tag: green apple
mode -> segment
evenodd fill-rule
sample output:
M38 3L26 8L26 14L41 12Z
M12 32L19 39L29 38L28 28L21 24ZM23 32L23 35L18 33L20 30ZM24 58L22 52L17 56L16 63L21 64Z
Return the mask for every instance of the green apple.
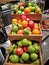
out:
M27 39L23 39L21 42L23 46L28 46L28 40Z
M30 3L29 1L28 6L32 6L33 5L31 1Z
M29 35L33 34L31 33L33 32L29 31Z
M11 34L15 34L17 33L12 31Z
M13 49L13 54L16 54L16 49L17 48Z
M24 12L23 10L21 14L24 14Z
M14 12L17 12L18 10L18 5L15 4L13 7Z
M28 44L29 46L33 44L32 43L31 41L28 41Z
M36 8L34 7L33 6L31 11L34 12Z
M28 47L28 51L29 53L33 53L35 50L33 46L31 45L29 46Z
M15 13L20 14L22 13L21 10L19 10Z
M39 6L35 6L36 9L40 7Z
M20 63L24 63L25 62L21 59L23 58L20 58Z
M18 8L18 5L16 4L14 4L13 8L16 8L14 7Z
M20 9L21 10L23 11L24 10L24 6L21 6Z
M17 7L13 8L14 12L17 12L19 10L16 8Z
M30 6L29 7L32 11L32 6Z
M16 55L10 55L10 57L9 58L12 63L17 63L19 61L19 57Z
M37 5L38 4L34 3L33 7L36 7Z
M12 52L15 47L15 44L11 45L10 48L9 46L7 50L10 54Z
M32 61L36 61L38 59L38 55L36 53L32 53L30 54L30 58Z
M26 27L24 30L24 34L29 34L29 31Z
M17 32L18 30L18 26L14 25L12 28L13 33L14 32Z
M38 58L37 60L32 63L36 64L40 64L40 60Z
M29 59L29 54L27 53L23 53L21 57L23 61L28 61Z
M22 47L23 46L21 42L22 41L18 41L17 43L18 47Z
M34 43L33 46L35 50L36 53L38 53L40 49L39 45L36 43Z

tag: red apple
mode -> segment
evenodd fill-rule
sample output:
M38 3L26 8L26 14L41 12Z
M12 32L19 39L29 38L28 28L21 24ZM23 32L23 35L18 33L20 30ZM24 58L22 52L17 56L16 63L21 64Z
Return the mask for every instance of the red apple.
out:
M19 8L21 5L19 1L18 6Z
M16 49L16 53L18 56L22 55L23 51L23 49L22 48L18 48Z
M18 5L18 7L24 6L24 2L19 2Z
M26 19L29 23L30 19L29 18Z
M30 31L31 31L31 28L29 27L26 28Z
M21 6L24 6L25 3L23 2L21 2Z
M26 46L23 48L24 52L28 52L28 47Z
M29 21L29 26L32 30L34 27L34 21Z
M26 17L23 13L20 17L21 20L26 20Z

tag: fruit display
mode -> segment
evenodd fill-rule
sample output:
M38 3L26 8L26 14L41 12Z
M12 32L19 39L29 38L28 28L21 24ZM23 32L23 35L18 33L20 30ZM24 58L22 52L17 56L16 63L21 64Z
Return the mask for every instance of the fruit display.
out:
M40 57L39 53L40 49L39 42L35 41L31 41L25 38L24 39L17 41L13 41L11 46L7 49L9 53L9 56L8 61L11 63L15 63L13 65L16 63L29 64L40 64ZM12 50L11 51L11 49L12 49Z
M31 18L29 18L24 14L22 14L19 19L15 18L13 18L11 22L12 22L12 29L10 34L25 34L26 35L37 34L37 35L41 33L40 30L39 24L36 22L32 20L29 19Z
M18 4L14 4L13 7L13 9L14 13L19 14L24 14L26 13L29 14L27 13L32 14L36 13L41 14L41 10L39 6L35 3L31 2L25 2L27 1L23 2L19 2Z

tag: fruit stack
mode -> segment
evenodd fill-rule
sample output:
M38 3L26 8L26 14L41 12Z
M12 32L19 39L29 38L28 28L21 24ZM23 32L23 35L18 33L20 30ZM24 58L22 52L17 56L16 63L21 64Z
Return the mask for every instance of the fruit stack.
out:
M31 2L19 2L18 4L14 4L13 7L13 9L14 13L18 14L22 14L27 13L28 15L28 13L32 14L36 13L41 14L41 10L39 6L35 3Z
M19 19L15 17L14 18L13 17L11 21L12 22L12 28L10 34L8 34L10 40L16 40L16 38L17 38L17 41L19 39L19 40L24 38L27 38L28 37L29 38L29 36L31 37L32 36L32 38L30 38L31 39L35 37L35 41L36 39L40 39L41 40L42 35L41 35L41 28L40 28L40 24L36 21L30 19L30 18L28 18L25 14L20 15ZM36 38L38 36L39 38ZM32 35L33 35L33 36ZM18 36L18 37L17 37ZM22 36L23 36L23 37ZM25 37L26 36L26 37ZM13 37L13 38L12 38ZM21 38L22 37L22 38Z
M40 65L41 62L40 62L40 55L39 55L39 52L40 52L40 46L39 46L39 42L36 41L31 41L25 38L19 41L14 41L14 42L12 42L13 43L12 46L11 46L8 48L8 52L9 52L8 62L7 62L10 65L10 63L13 63L13 65L15 65L15 64L17 65L17 63L21 63L21 64L35 64L35 65L37 64ZM9 63L9 62L11 62ZM11 65L12 65L12 64Z
M12 29L11 34L29 34L27 35L34 34L40 34L41 33L39 28L39 24L38 23L33 21L28 18L23 14L21 15L19 20L15 18L12 19Z
M25 2L19 2L19 3L13 6L14 11L15 15L16 16L12 15L13 17L11 23L12 21L12 28L10 34L8 34L10 41L14 41L12 43L14 43L8 48L9 54L6 58L5 64L8 65L6 64L11 65L26 65L24 64L29 65L27 64L31 65L29 64L33 65L35 64L36 65L42 65L41 58L42 60L42 56L41 51L39 44L40 46L39 42L40 43L42 38L40 25L39 22L41 19L42 18L39 19L40 16L37 15L38 14L41 14L41 10L38 6L37 4L29 2L25 3L27 2L23 3ZM35 17L34 15L31 16L30 14L34 14L32 13L37 13ZM28 12L29 14L29 15L28 17ZM17 40L15 41L13 40ZM30 41L31 40L33 41Z

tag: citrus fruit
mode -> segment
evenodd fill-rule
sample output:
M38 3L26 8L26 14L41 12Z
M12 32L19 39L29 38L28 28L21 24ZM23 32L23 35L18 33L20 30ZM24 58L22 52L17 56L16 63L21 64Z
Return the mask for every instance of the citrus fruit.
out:
M27 6L24 10L25 13L31 13L31 9L28 7Z
M22 26L25 27L29 26L28 25L28 22L25 20L22 21Z
M20 20L19 18L18 23L22 25L21 18Z
M12 23L18 23L18 20L15 18L13 18L12 21Z
M19 30L18 29L17 34L23 34L23 30Z
M37 29L33 29L32 33L35 34L40 34L40 31Z
M39 29L39 27L37 23L34 24L34 29Z

